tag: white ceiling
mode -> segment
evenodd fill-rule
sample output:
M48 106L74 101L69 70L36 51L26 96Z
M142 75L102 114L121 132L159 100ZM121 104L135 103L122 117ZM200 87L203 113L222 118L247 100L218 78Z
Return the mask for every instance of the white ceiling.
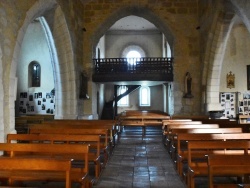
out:
M119 20L112 26L111 26L109 30L158 30L155 26L155 25L145 19L141 17L135 16L128 16Z

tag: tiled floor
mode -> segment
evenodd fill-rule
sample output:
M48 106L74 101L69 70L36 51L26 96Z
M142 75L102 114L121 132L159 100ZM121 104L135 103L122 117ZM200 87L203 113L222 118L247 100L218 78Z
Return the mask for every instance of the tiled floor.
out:
M120 140L116 146L112 155L107 165L103 171L100 179L96 185L94 185L94 188L184 188L186 187L176 172L175 168L162 142L162 135L160 129L152 128L148 128L147 131L146 136L142 137L141 129L135 128L125 128L121 136Z

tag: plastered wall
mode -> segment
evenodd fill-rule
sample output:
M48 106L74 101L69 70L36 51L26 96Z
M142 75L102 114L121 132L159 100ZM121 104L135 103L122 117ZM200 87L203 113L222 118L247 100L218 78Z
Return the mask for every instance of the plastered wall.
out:
M220 92L241 92L240 99L242 99L244 92L248 92L247 87L247 65L250 65L249 58L250 60L250 55L249 51L250 47L250 35L245 26L243 25L236 25L232 30L229 37L223 61L222 68L220 83ZM235 76L235 87L230 89L231 88L227 88L227 75L231 71Z
M162 39L161 33L154 34L154 33L143 34L136 32L133 34L126 35L124 34L119 34L121 35L115 34L110 34L106 35L106 56L107 58L116 57L122 57L122 53L125 48L131 45L137 45L143 49L146 55L146 57L162 57L162 43L161 39Z
M50 52L48 46L48 42L46 38L45 33L39 21L35 21L30 24L26 32L21 46L20 57L17 70L17 77L18 81L17 88L17 99L15 104L16 106L16 116L30 114L53 114L55 109L54 104L54 96L49 95L54 88L54 80ZM29 64L33 61L39 62L41 69L41 83L40 87L31 87L28 80L29 78Z

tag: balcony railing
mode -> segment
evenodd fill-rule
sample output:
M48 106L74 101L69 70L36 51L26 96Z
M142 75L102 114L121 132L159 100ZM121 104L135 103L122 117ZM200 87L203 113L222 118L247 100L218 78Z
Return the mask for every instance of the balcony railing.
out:
M123 76L124 77L120 79L123 79L127 76L132 76L134 80L136 76L140 75L140 79L147 79L147 77L156 78L154 79L165 81L173 81L173 65L172 67L173 59L171 58L159 58L150 57L146 58L109 58L97 59L93 59L94 64L94 68L93 81L95 81L97 77L103 76L104 79L105 77L109 76L113 76L113 79L115 75ZM117 82L117 78L115 78L116 80ZM126 79L130 80L129 78Z

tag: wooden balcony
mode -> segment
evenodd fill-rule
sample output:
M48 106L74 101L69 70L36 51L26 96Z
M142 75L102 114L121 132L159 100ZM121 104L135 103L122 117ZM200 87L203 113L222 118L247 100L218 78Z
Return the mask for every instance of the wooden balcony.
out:
M97 59L93 59L94 67L94 72L92 78L93 82L106 82L129 81L141 81L145 80L152 81L164 81L169 82L173 81L173 65L172 67L173 59L171 58L158 58L160 57L153 58L149 57L147 58L111 58Z

